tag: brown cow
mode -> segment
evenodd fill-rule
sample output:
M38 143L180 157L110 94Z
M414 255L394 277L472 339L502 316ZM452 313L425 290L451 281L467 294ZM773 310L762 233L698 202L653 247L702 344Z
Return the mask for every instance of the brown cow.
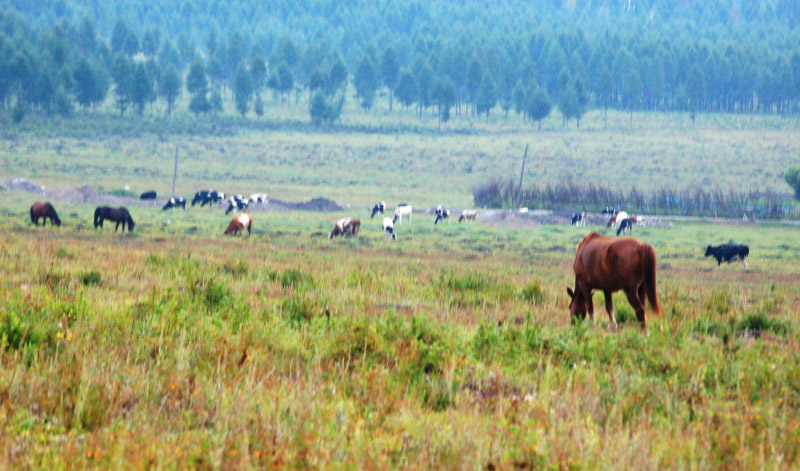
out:
M596 232L591 232L582 239L578 247L574 263L575 281L575 290L566 288L571 299L570 308L570 316L585 318L587 311L594 322L592 295L592 290L596 289L603 290L606 307L612 326L617 327L613 311L612 294L616 291L623 290L635 312L642 328L646 330L645 309L645 301L649 301L651 307L656 314L661 314L656 291L656 255L653 246L631 238L616 239L603 236Z
M237 235L241 233L243 229L246 229L249 236L251 232L251 227L252 219L250 215L246 213L243 213L232 219L228 227L224 232L225 235L231 234L233 235Z
M333 229L329 234L329 240L339 236L343 237L349 233L353 238L358 238L360 229L360 220L353 218L341 218L336 223Z

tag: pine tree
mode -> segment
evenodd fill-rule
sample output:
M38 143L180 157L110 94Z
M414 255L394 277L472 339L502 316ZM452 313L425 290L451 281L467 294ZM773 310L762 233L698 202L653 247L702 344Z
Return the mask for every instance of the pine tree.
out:
M392 112L393 102L393 94L399 75L399 64L394 49L390 47L385 50L381 60L381 77L383 84L389 89L389 111Z
M476 102L477 114L486 113L486 120L488 123L489 114L491 110L495 105L497 101L496 88L494 80L488 73L484 73L483 77L482 77Z
M356 70L354 78L354 85L356 89L357 96L361 99L361 106L365 111L371 108L373 104L375 95L378 85L377 71L372 61L369 56L365 55L362 58Z
M399 101L407 108L413 104L416 101L418 92L415 79L411 72L407 69L403 69L400 74L399 77L395 92Z
M538 124L538 129L541 129L541 121L549 115L552 109L552 103L544 89L537 86L535 89L529 92L526 105L526 111L530 119L535 120Z
M235 76L234 83L234 92L236 108L244 118L248 110L249 102L253 94L253 83L252 76L246 65L242 62L240 63Z
M167 114L171 115L174 104L180 92L181 85L181 79L177 71L174 66L169 65L162 75L159 85L159 93L165 100L167 104Z

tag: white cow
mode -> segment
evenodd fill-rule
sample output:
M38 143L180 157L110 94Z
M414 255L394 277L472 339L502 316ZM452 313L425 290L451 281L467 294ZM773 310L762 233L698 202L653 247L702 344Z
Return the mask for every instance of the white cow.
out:
M477 216L477 211L475 210L463 210L460 215L458 221L460 223L464 221L469 220L475 221Z
M398 224L402 224L402 218L407 216L409 223L411 223L413 208L409 205L404 203L397 206L395 210L394 215L393 222L398 222Z

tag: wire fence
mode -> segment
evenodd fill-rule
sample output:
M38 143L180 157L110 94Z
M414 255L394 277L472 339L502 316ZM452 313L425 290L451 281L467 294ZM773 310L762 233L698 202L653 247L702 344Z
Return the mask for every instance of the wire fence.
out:
M495 178L474 186L472 190L475 203L478 207L507 208L515 207L519 195L521 206L557 210L588 211L600 211L607 206L632 213L659 215L741 218L745 215L749 218L766 219L800 219L800 213L791 192L761 191L755 188L744 191L696 188L686 189L663 188L652 192L646 192L634 187L628 190L593 184L584 185L571 181L553 184L536 185L523 190L520 196L514 181Z

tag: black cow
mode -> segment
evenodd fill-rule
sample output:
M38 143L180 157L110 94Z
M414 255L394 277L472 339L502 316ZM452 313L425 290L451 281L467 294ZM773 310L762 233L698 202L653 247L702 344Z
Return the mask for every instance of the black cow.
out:
M157 198L157 194L156 191L147 191L149 192L142 193L140 196L140 200L153 200Z
M745 245L727 244L715 247L710 245L706 248L705 257L712 256L718 261L718 269L722 262L730 263L735 260L741 260L743 264L743 270L747 270L748 266L746 260L749 255L749 247Z
M180 207L185 210L186 200L183 198L180 197L176 198L170 198L162 208L162 210L174 209L175 208Z
M373 218L376 214L381 213L379 214L384 214L385 208L385 203L384 201L380 201L373 206L372 212L370 217Z
M242 195L233 196L228 199L228 207L225 213L227 216L231 211L242 210L248 207L248 200L243 199Z

